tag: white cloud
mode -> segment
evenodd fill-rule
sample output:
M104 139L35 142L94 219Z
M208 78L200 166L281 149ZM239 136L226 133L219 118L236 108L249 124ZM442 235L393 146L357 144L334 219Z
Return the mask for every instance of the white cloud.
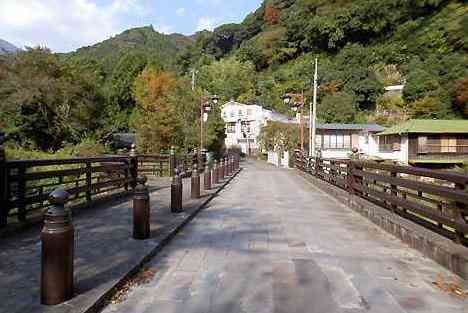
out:
M169 34L173 32L173 27L170 25L164 24L162 24L158 26L155 26L155 30L161 33L165 34Z
M55 51L69 51L104 40L128 27L123 21L126 15L141 16L145 14L145 0L114 0L105 6L99 6L91 0L69 0L65 1L59 0L0 0L0 20L2 24L0 31L0 38L5 39L19 46L28 45L45 45Z
M182 7L183 8L178 8L176 11L176 15L180 16L184 16L186 12L186 9Z
M215 26L215 19L211 17L201 17L198 19L197 30L197 31L208 30L213 30Z

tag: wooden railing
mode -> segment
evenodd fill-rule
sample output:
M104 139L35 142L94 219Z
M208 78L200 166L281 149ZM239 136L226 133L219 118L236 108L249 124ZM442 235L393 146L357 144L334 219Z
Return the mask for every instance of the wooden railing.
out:
M468 176L452 172L437 171L421 168L381 164L373 162L356 161L352 160L314 159L305 158L301 153L296 152L296 168L345 190L354 195L360 196L393 212L426 227L459 243L468 245Z
M122 156L109 156L86 158L11 161L5 160L4 153L0 141L0 202L0 229L11 223L24 222L36 218L41 218L45 209L49 206L48 199L49 193L59 187L65 188L71 196L70 201L72 205L88 205L93 201L99 198L110 196L130 190L135 186L138 175L173 176L176 168L186 176L190 176L193 164L200 162L199 169L203 171L206 159L205 155L181 155L169 154L153 155L133 154Z

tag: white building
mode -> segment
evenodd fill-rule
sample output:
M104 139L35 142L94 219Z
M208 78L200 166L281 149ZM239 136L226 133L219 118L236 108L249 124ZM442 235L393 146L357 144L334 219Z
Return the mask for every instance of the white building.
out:
M223 119L226 124L226 135L225 144L228 149L235 146L239 146L244 154L251 155L255 154L258 148L257 137L260 133L262 127L266 125L268 121L291 122L287 116L265 109L261 106L257 105L249 105L236 102L232 100L222 106L221 114Z
M385 129L377 124L343 124L333 123L331 124L320 124L317 126L316 145L316 149L320 151L321 156L324 158L347 159L355 148L361 156L375 156L378 150L378 138L376 135Z

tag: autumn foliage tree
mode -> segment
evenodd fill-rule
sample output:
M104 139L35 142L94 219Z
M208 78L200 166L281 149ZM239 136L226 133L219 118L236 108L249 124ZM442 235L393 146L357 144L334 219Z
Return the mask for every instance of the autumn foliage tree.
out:
M465 78L457 82L454 93L455 102L458 107L462 113L465 117L468 117L468 77L465 77Z
M153 67L146 67L140 75L135 79L133 91L134 97L138 107L138 112L134 122L138 137L138 146L141 151L146 152L160 152L161 149L167 149L170 145L174 144L174 135L180 127L179 121L177 119L175 104L171 100L171 94L176 90L177 81L171 73L159 70Z
M264 20L266 24L271 25L275 25L279 23L280 14L280 10L276 8L271 4L267 4L265 7Z

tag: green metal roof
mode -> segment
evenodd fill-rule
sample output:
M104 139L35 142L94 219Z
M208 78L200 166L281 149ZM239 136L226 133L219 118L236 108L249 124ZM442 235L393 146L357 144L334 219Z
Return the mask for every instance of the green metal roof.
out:
M468 159L416 159L414 160L409 160L408 163L413 164L463 164L468 161Z
M413 119L402 123L386 129L377 135L398 135L412 133L468 133L468 120L427 120Z

